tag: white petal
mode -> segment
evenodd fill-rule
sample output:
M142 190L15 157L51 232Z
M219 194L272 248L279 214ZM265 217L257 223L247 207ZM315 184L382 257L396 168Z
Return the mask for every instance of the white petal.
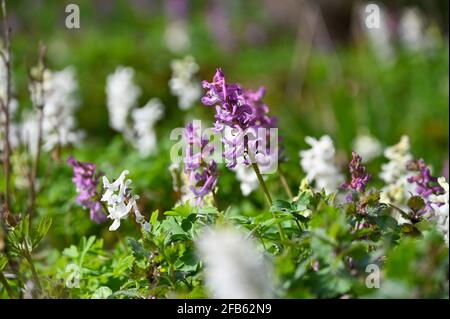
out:
M113 231L117 230L120 226L120 219L114 219L114 220L113 224L109 227L109 231Z

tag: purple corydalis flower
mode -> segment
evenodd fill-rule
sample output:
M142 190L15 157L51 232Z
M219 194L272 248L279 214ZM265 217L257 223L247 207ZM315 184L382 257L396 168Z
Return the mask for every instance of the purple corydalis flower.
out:
M343 186L344 189L350 189L359 192L365 192L365 189L368 183L371 178L371 175L366 173L366 169L362 164L361 166L362 157L357 154L356 152L352 151L352 159L348 165L351 176L351 180L349 183L345 183Z
M222 71L219 67L213 78L212 82L203 81L202 85L206 92L202 99L202 103L207 106L215 106L216 111L215 118L215 130L225 133L225 137L222 141L226 144L226 149L223 155L228 160L227 167L234 168L237 164L237 159L244 156L244 163L249 165L248 155L252 154L254 158L257 152L270 153L270 131L266 130L266 136L257 136L256 132L261 128L268 129L277 127L277 119L268 115L269 111L269 107L262 101L265 93L265 88L261 87L256 91L247 90L235 83L228 84ZM267 148L261 151L260 145ZM262 143L263 139L269 143Z
M80 206L90 209L90 218L97 223L100 223L106 220L106 217L103 213L101 204L98 199L97 187L98 183L98 176L95 176L96 168L95 164L76 161L73 156L69 156L67 163L73 167L73 176L72 180L76 187L76 190L78 194L76 201Z
M244 97L246 100L248 105L251 107L253 116L253 127L273 128L277 127L277 118L272 116L272 117L268 115L269 111L269 107L263 102L263 98L265 94L266 90L264 87L260 87L257 91L248 90L244 90Z
M197 127L194 126L192 122L186 125L184 137L186 145L186 151L184 161L185 168L184 170L188 177L190 185L190 189L197 199L197 204L200 204L201 200L208 194L213 191L217 183L218 178L217 165L213 159L208 159L209 156L213 154L214 148L209 144L207 139L197 133Z
M254 117L252 109L245 99L243 90L240 85L234 83L230 84L226 83L224 74L220 68L218 68L213 78L213 82L202 81L202 85L206 92L201 100L204 105L209 106L215 106L216 110L215 118L216 122L215 126L218 131L222 131L225 125L234 128L239 128L244 130L250 127L254 124Z
M433 177L430 170L423 159L418 160L410 162L407 166L407 170L419 172L416 176L409 177L408 180L409 183L416 183L416 190L417 194L421 196L425 201L428 208L431 208L430 203L428 200L429 196L433 194L436 195L440 194L444 192L443 188L439 185L437 177Z

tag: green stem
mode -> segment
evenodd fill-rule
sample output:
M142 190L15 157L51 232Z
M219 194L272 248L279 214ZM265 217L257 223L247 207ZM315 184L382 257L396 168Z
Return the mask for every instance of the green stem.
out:
M269 209L272 205L272 198L269 192L265 182L261 174L258 166L257 163L252 162L252 166L257 176L259 182L264 192L265 196L266 199L269 205ZM285 236L284 231L281 224L276 218L276 216L274 212L272 212L273 217L276 221L278 230L282 241L285 241Z
M272 207L272 199L264 180L261 174L258 166L257 163L252 163L252 166L257 176L259 182L262 188L265 195L266 200L268 203L270 208L271 205Z
M289 186L283 171L280 165L278 169L280 179L283 186L290 200L292 200L294 197L292 192Z
M28 262L30 266L33 276L33 278L37 287L40 292L42 292L42 288L40 280L36 270L34 266L30 252L27 249L25 256L25 258Z
M4 273L0 272L0 282L6 290L10 297L11 298L15 298L15 295L13 291L6 278L3 274Z
M214 203L218 211L220 211L219 206L219 204L216 191L214 190L212 190L212 194Z

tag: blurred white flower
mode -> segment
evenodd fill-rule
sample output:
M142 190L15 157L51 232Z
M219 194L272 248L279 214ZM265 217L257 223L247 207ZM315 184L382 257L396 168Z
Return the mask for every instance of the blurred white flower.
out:
M444 190L444 193L440 195L430 195L430 201L434 212L434 216L436 220L438 226L438 230L442 233L448 246L449 243L449 185L444 176L437 179L439 184Z
M107 105L109 116L109 122L111 127L115 130L124 133L127 128L127 118L130 111L136 104L141 92L140 88L134 83L134 76L135 72L133 68L129 67L118 66L113 74L108 75L106 89L107 101Z
M186 23L182 20L176 20L169 23L164 35L165 44L169 51L173 53L180 53L185 51L189 48L190 44L190 38L188 33Z
M0 57L0 101L4 102L6 98L7 90L7 69L5 64L3 58ZM8 52L1 48L0 49L0 53L4 55L8 54L6 53Z
M76 93L78 89L78 84L75 77L75 70L71 67L67 67L60 71L51 73L48 81L44 82L44 97L45 101L43 127L43 138L44 142L43 147L47 152L57 146L64 146L78 143L81 139L83 134L75 129L76 125L75 116L75 112L79 105L79 101L76 97Z
M201 88L198 81L196 81L194 77L200 68L192 56L186 56L185 58L178 60L174 60L171 62L172 76L168 83L172 94L178 97L178 105L180 109L185 110L191 108L196 101L201 97Z
M17 99L10 99L9 112L10 121L9 130L9 138L10 148L13 149L20 145L20 125L14 122L13 120L17 111L18 107ZM4 126L6 121L4 112L0 111L0 155L3 151L4 145L3 134L4 136Z
M132 109L132 114L134 135L131 139L134 146L142 157L146 157L155 154L157 147L157 142L156 133L154 129L154 126L157 121L161 119L164 113L164 106L158 98L151 98L146 105L141 108Z
M10 96L9 111L10 124L9 127L9 139L10 147L14 148L19 145L19 137L18 135L20 127L13 121L16 112L18 108L18 104L17 100ZM7 85L7 69L3 59L0 57L0 103L6 103ZM4 112L0 108L0 155L3 151L4 145L3 133L4 135L4 127L6 120ZM8 53L0 47L0 51L5 55Z
M306 177L309 182L315 181L315 186L316 190L320 190L323 188L328 193L335 192L344 181L344 176L340 173L335 161L335 150L332 139L328 135L324 135L319 140L312 137L306 137L304 141L312 147L309 149L300 151L300 164L303 170L306 174Z
M355 152L359 154L362 158L362 162L364 163L368 162L382 154L382 146L380 142L374 137L370 135L360 135L353 141L353 148Z
M228 298L245 299L272 298L274 290L270 269L265 262L263 255L258 252L254 243L235 230L227 229L218 229L214 230L207 230L199 239L196 243L200 257L205 263L205 281L214 298L226 299Z
M388 64L392 62L395 58L395 52L392 45L391 40L392 27L389 23L390 16L388 12L384 8L381 4L377 3L370 3L375 4L379 7L379 16L380 20L379 27L368 28L365 23L367 16L365 9L369 3L366 3L362 5L360 12L360 19L362 26L371 45L373 51L380 61Z
M75 76L75 71L71 66L56 72L45 70L43 76L43 82L39 82L35 81L30 83L29 88L31 94L31 98L35 106L43 106L42 138L44 150L49 151L58 146L60 147L72 144L76 144L83 138L83 133L76 130L75 112L79 105L79 102L76 96L78 85ZM24 123L22 136L28 136L22 142L26 144L33 145L33 155L36 151L37 147L37 134L35 137L30 135L33 130L37 131L37 127L31 129L30 125L35 126L38 121L38 112L35 110L27 114L29 123ZM36 141L31 142L34 137Z
M21 125L20 132L20 140L21 144L27 147L29 153L34 157L37 151L38 145L38 133L39 127L38 118L36 114L35 110L24 113Z
M174 192L179 193L180 198L176 205L189 203L192 204L196 203L196 198L192 191L189 188L189 181L187 176L181 169L179 163L173 163L168 167L172 177L172 183Z
M257 176L252 167L244 165L245 164L237 164L237 166L232 170L234 170L236 174L236 178L240 181L240 185L241 191L244 196L247 196L254 191L258 189L259 185L259 182Z
M420 12L417 8L408 8L403 10L400 20L399 25L399 35L400 39L406 48L410 49L411 51L415 51L423 49L427 44L427 40L424 34L424 23L423 18Z
M413 157L410 153L410 144L408 136L404 135L397 144L385 149L384 156L390 161L382 165L379 177L387 184L381 189L380 202L394 204L401 208L406 208L405 203L410 193L415 193L414 185L409 183L407 179L414 174L407 170L407 163L413 159ZM400 214L396 213L394 217L396 217L399 223L407 222Z

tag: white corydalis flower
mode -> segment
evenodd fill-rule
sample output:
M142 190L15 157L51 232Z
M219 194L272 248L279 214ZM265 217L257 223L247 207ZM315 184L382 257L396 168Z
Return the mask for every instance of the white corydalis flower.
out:
M13 149L20 145L20 125L11 120L14 118L18 108L18 103L16 99L10 100L9 111L10 122L9 123L9 140L10 148ZM4 126L6 123L4 112L0 111L0 155L3 151L4 145Z
M217 229L215 230L207 230L199 239L196 244L201 260L205 262L205 281L214 298L226 299L230 298L243 299L272 298L274 290L271 278L270 268L265 264L263 255L258 252L253 242L246 238L235 230L227 229Z
M7 68L4 60L1 56L0 59L0 100L3 104L4 103L6 102L7 88ZM7 54L9 53L4 49L0 48L0 53L6 57L7 58L8 58Z
M384 8L381 4L377 3L372 3L379 7L379 26L374 28L368 28L366 24L367 20L367 14L365 9L370 3L366 3L361 6L360 17L362 28L365 33L374 52L379 60L384 63L388 64L392 63L395 59L395 51L392 44L392 28L389 22L391 18L388 12Z
M437 179L439 184L444 190L444 193L439 195L430 195L430 200L434 213L434 217L437 223L438 229L443 235L446 243L449 244L449 185L444 176Z
M353 141L353 148L355 152L359 154L362 158L362 163L366 163L376 158L381 155L383 150L380 142L374 137L370 135L360 135Z
M410 144L408 136L404 135L397 144L385 149L384 156L390 161L382 165L379 177L387 184L382 190L381 197L381 201L385 203L403 204L406 199L409 195L409 192L415 193L414 186L407 181L408 177L412 176L412 173L407 170L407 163L411 161L413 157L410 153Z
M16 99L10 97L9 106L9 115L10 119L9 128L9 139L10 147L13 148L17 147L19 144L19 140L18 136L20 128L18 124L14 123L13 119L18 108L18 103ZM0 101L2 104L6 104L7 86L7 69L4 60L0 57ZM4 145L4 136L3 138L4 130L4 126L6 121L4 112L0 110L0 155L3 151ZM8 52L0 48L1 53L7 57Z
M71 144L75 144L79 142L83 134L75 129L76 122L75 119L75 112L79 105L78 99L76 97L76 93L78 89L78 84L75 77L75 70L71 67L67 67L60 71L51 73L48 81L44 82L44 103L45 101L44 112L43 131L44 143L43 147L47 152L57 146L65 146Z
M129 67L118 66L113 74L108 75L106 87L107 103L107 107L109 115L109 122L112 129L124 133L127 128L127 118L131 109L136 106L139 97L141 93L140 89L134 82L134 76L135 72L133 68Z
M259 185L258 177L257 176L252 167L244 165L245 164L238 164L233 170L235 171L237 180L240 182L240 187L241 191L244 196L248 196L254 191L258 189Z
M120 175L118 179L111 183L109 181L107 177L103 175L103 186L106 190L102 196L101 201L106 202L107 207L109 214L107 217L113 220L113 224L109 228L110 231L116 231L120 226L120 220L126 218L131 210L134 201L133 197L126 205L126 190L127 186L131 183L131 179L126 179L126 175L130 172L128 170L124 170Z
M171 53L179 53L185 51L189 48L190 44L190 38L188 33L186 23L182 20L177 20L170 22L164 34L164 38L166 46Z
M130 174L128 170L124 170L120 175L118 179L111 183L106 176L103 176L103 187L107 190L103 193L101 201L106 202L109 215L107 217L113 220L113 224L109 228L110 231L115 231L120 227L121 219L126 219L132 210L134 213L136 222L140 224L145 231L150 232L150 224L145 219L139 210L136 202L139 197L127 193L127 187L133 182L129 179L126 179L126 175Z
M79 106L79 102L76 96L78 88L78 84L75 77L75 70L71 67L67 67L60 71L53 72L49 70L44 71L42 82L33 81L29 87L34 106L43 106L42 138L44 151L50 151L58 146L61 147L71 144L76 144L83 138L83 133L76 130L75 112ZM27 118L24 122L22 136L24 144L33 145L37 144L37 139L37 135L29 135L33 130L30 126L34 126L38 119L38 113L36 109L27 114ZM30 150L34 155L37 146ZM31 141L31 139L36 139L36 141Z
M178 107L182 110L190 109L193 105L201 96L201 89L198 81L196 81L194 77L200 68L192 56L187 56L183 59L171 61L172 76L168 83L172 94L178 97Z
M335 150L332 139L327 134L318 139L311 137L306 137L304 141L312 147L309 149L300 151L300 164L304 172L307 174L306 177L309 182L315 181L315 189L320 191L323 187L327 193L331 193L337 191L339 187L344 181L344 176L340 173L335 161Z
M408 136L404 135L397 144L385 149L384 155L390 162L383 164L379 176L386 184L381 191L380 198L380 202L388 204L394 204L402 209L406 209L406 201L410 194L415 194L415 189L414 185L408 182L408 178L414 174L407 170L407 163L411 161L413 157L410 153L410 144ZM401 224L409 222L401 216L398 212L394 212L393 216Z
M132 112L133 125L134 135L131 139L134 146L142 157L146 157L155 154L157 147L157 142L156 133L154 129L154 126L157 121L161 119L164 113L164 106L158 98L152 98L144 107L135 109Z
M417 8L406 8L402 13L400 18L399 27L399 36L404 46L408 49L412 51L418 51L424 49L428 44L428 40L424 33L424 20L422 15Z

